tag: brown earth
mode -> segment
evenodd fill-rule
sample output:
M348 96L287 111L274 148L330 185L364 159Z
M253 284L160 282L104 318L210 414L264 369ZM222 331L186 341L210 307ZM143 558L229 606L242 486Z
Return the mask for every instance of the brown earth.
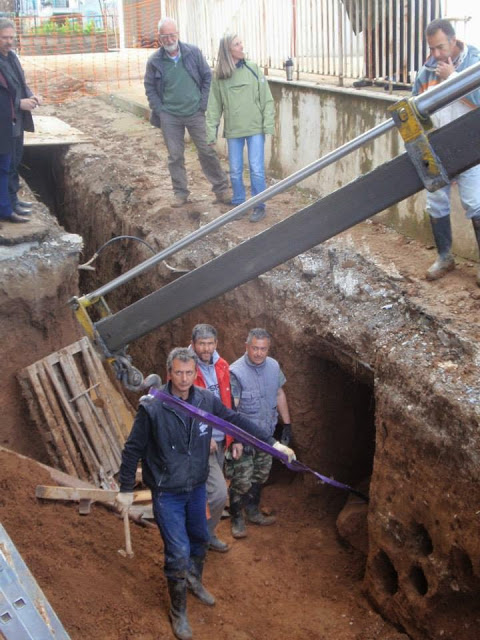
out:
M247 539L237 542L230 537L228 520L219 526L220 535L233 546L228 554L209 553L205 571L205 582L218 599L215 608L206 607L189 595L189 615L196 639L265 640L275 638L330 640L396 640L403 637L371 610L360 589L364 560L361 554L341 545L335 534L334 519L338 504L325 494L307 495L300 480L284 476L265 490L265 504L275 510L279 523L269 528L250 527ZM48 473L10 454L0 452L0 514L2 522L68 632L74 640L155 640L172 637L167 618L167 593L162 568L162 542L157 530L132 525L133 559L122 558L117 551L124 546L122 520L97 505L88 516L80 516L74 504L42 502L33 497L36 484L52 484Z
M445 390L461 399L478 384L477 369L461 350L479 339L480 290L475 286L475 265L461 260L457 270L438 283L425 283L424 272L433 259L433 252L383 226L378 216L273 271L137 341L129 350L143 372L162 371L166 352L175 345L187 344L193 323L209 320L219 327L222 354L230 361L241 354L246 330L253 325L267 325L275 334L274 353L286 371L296 439L295 445L303 462L347 482L361 481L372 460L356 460L356 450L372 448L374 443L358 438L364 430L372 440L375 427L355 423L359 403L369 396L364 389L391 366L391 378L405 393L417 385L419 405L430 395L429 372L434 370L439 398ZM190 600L190 617L196 638L245 639L280 638L340 640L393 640L403 636L373 612L361 591L365 556L338 543L334 521L345 499L338 491L281 475L265 492L265 504L275 509L280 521L272 528L254 528L245 542L230 540L228 522L221 523L220 535L234 544L229 555L209 554L205 580L219 600L212 610ZM133 527L134 561L123 560L116 552L122 545L122 523L97 505L89 516L80 517L73 505L41 504L34 499L34 485L48 481L28 466L1 455L1 520L73 638L170 638L159 532ZM187 147L187 164L194 202L182 211L169 208L171 192L161 135L147 124L96 99L81 98L50 111L96 138L96 144L76 146L56 159L54 189L41 194L56 208L61 222L70 231L81 233L86 243L83 261L110 237L124 233L140 236L158 251L228 209L211 203L212 196L191 148ZM314 200L311 194L294 190L276 197L268 206L268 218L255 226L242 219L167 260L174 267L192 269ZM124 243L97 259L97 273L82 277L81 291L90 291L151 255L146 248ZM108 297L113 309L121 308L176 277L161 265L153 273ZM387 423L391 433L400 432L394 454L401 472L406 417L388 406L395 420ZM386 476L384 494L388 494L389 461L382 458L384 431L377 429L377 475ZM11 350L11 370L25 366L29 354ZM440 404L424 420L433 426L449 406ZM415 631L414 638L435 638L436 628ZM27 428L18 448L24 452L30 446ZM437 515L448 526L450 503ZM421 441L411 453L421 457L427 447ZM402 610L414 628L416 622L406 603ZM409 517L407 501L398 506L398 515ZM450 637L455 637L455 625L444 621ZM375 504L379 514L390 507L383 502ZM47 312L36 324L50 326ZM374 513L370 530L381 529ZM393 606L391 616L404 622ZM424 492L434 491L434 477ZM64 346L49 341L50 350ZM379 413L375 425L385 425ZM397 484L399 498L405 490ZM375 393L383 392L382 380Z

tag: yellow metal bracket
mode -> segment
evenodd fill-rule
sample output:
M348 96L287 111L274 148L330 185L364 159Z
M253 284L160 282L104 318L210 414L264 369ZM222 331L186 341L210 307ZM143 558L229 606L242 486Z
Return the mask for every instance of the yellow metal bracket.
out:
M81 297L73 297L69 302L75 314L78 321L83 328L86 334L90 339L93 342L96 338L94 325L88 311L91 308L95 308L96 312L101 319L111 315L111 312L104 298L100 297L92 300L88 299L85 295Z
M426 189L430 191L435 191L449 183L448 176L440 160L431 145L428 136L428 131L433 128L430 118L421 116L416 109L412 98L404 98L388 108L405 144L405 148Z

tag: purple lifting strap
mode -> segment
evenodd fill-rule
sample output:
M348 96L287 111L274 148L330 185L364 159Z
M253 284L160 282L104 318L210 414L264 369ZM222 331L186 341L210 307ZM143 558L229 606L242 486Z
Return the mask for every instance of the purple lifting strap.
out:
M240 428L226 421L203 410L193 406L177 397L153 387L149 388L149 394L161 400L170 406L176 408L193 418L201 419L205 423L220 430L224 433L233 437L237 441L243 444L250 445L267 453L273 457L278 459L288 467L291 471L312 473L320 482L348 491L368 502L368 497L362 493L347 485L322 475L300 462L296 460L289 463L287 455L275 449L270 445L257 438Z

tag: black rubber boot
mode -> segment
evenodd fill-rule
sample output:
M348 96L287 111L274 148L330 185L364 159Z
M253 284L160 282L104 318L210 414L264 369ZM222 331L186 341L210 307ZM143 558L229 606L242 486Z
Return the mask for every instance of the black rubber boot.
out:
M428 270L425 278L430 281L439 279L455 268L455 261L451 254L452 240L452 236L450 220L450 215L439 218L430 217L431 225L434 238L438 253L438 258Z
M243 512L243 507L245 496L242 495L230 490L229 495L229 508L231 523L231 532L233 537L237 539L244 538L247 536L246 527Z
M472 217L472 222L479 250L479 254L480 252L480 217L474 217L473 219ZM480 287L480 265L477 272L476 282L479 287Z
M187 588L203 603L212 607L215 603L215 599L213 595L206 590L202 583L202 579L204 563L204 558L196 557L190 557L191 563L189 572L187 574Z
M268 526L274 524L276 520L275 516L266 516L261 512L259 507L262 488L262 485L258 483L253 483L248 494L248 501L246 507L247 518L249 522L262 526Z
M187 593L186 591L187 587L185 578L178 580L167 579L168 588L171 604L169 615L174 635L180 640L189 640L193 637L192 630L189 624L186 613Z

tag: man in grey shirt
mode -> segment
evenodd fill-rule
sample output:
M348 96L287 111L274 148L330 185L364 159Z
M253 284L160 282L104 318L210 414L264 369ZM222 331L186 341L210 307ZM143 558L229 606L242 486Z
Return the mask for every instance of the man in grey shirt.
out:
M288 447L291 439L291 427L289 410L286 396L283 389L286 379L277 361L268 356L271 343L271 335L265 329L255 328L249 332L246 342L246 353L230 366L232 392L237 409L242 414L264 428L273 436L279 415L284 423L280 442ZM226 474L231 479L230 488L230 508L232 536L236 538L247 537L243 509L245 509L248 521L258 525L272 525L276 517L263 515L259 507L262 488L270 473L273 458L268 454L250 447L244 447L243 455L237 460L227 456L226 463Z

